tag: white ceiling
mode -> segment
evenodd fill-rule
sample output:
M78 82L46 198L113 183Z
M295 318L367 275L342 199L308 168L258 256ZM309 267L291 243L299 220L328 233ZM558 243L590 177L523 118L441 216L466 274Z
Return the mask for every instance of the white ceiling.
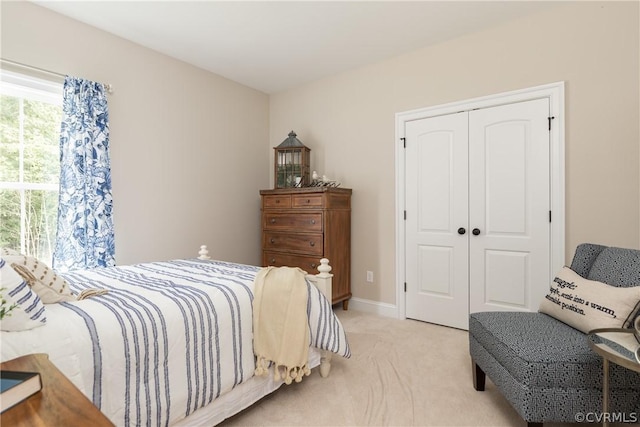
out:
M273 93L350 69L383 60L400 54L486 28L550 6L555 2L539 1L289 1L59 1L34 0L37 4L144 46L267 93Z

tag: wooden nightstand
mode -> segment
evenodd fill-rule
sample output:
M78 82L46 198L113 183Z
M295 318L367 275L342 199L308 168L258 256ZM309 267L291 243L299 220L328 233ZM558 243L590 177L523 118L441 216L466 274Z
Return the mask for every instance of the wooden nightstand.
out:
M72 426L89 425L93 427L114 426L99 409L50 362L46 354L31 354L7 361L0 364L0 370L5 370L39 372L42 380L42 390L22 402L0 414L0 424L7 426Z

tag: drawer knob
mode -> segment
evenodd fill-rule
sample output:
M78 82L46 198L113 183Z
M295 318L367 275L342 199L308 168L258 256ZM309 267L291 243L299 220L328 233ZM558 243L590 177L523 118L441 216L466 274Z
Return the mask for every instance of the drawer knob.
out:
M313 241L311 241L309 242L311 247L314 247L315 246L315 242Z
M275 218L271 218L270 221L270 223L274 224L276 222Z
M271 238L270 241L270 243L274 244L275 243L275 239L273 238Z
M272 258L270 262L271 264L275 264L276 260L275 258Z
M310 204L310 199L307 199L306 202L308 204Z
M316 264L314 263L313 263L310 265L312 269L315 269L316 268Z
M280 203L280 199L276 199L276 204L279 204Z
M316 222L315 219L311 219L310 223L313 224L317 223Z

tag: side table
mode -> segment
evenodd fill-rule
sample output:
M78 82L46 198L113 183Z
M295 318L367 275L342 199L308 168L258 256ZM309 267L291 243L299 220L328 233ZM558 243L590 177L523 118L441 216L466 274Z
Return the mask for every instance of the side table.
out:
M4 412L0 416L0 424L8 426L74 426L89 425L93 427L114 426L111 422L87 397L50 362L46 354L31 354L0 363L0 370L5 370L39 372L42 380L42 390Z
M640 342L638 342L633 329L605 328L592 330L587 337L590 347L603 358L603 426L609 426L609 361L636 372L640 372Z

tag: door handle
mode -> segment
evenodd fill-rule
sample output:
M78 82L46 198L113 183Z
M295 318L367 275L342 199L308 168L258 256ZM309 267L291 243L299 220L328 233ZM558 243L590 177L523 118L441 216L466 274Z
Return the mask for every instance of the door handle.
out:
M463 235L466 233L466 229L462 227L461 227L457 230L458 234Z
M475 227L472 231L472 234L476 236L477 236L481 233L480 229L476 228Z

